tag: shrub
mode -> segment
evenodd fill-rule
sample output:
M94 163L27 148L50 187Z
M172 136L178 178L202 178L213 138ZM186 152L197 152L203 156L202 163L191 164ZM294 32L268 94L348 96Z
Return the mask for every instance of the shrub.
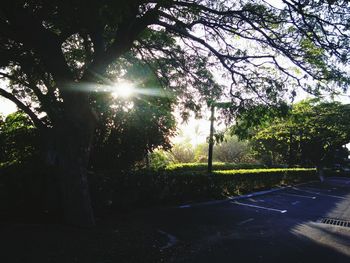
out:
M276 168L274 169L264 169L242 170L228 170L216 171L213 173L217 176L218 182L217 182L224 190L225 188L227 194L240 194L253 191L253 190L260 189L271 188L277 186L297 183L317 178L316 173L316 169L312 168L286 168L284 169Z
M111 172L104 174L91 174L91 183L93 198L95 202L95 208L109 209L115 207L126 207L150 205L163 204L175 204L194 201L213 199L219 199L229 195L235 195L250 192L254 190L270 188L286 184L301 182L316 179L316 169L271 169L237 170L217 171L212 174L208 174L204 171L183 171L179 172L157 171L141 171L117 176Z
M177 164L171 164L167 166L166 166L165 170L170 172L171 171L177 172L184 171L207 171L207 163L179 163ZM265 168L265 166L261 164L257 164L247 163L249 164L243 163L237 163L239 164L234 163L230 163L214 162L213 165L213 170L222 170L243 169L248 169Z
M239 163L244 161L242 160L247 160L250 153L250 148L247 141L239 141L237 137L233 136L225 136L225 140L214 147L214 158L219 161L229 163L233 162L234 163Z
M190 163L194 161L195 157L195 152L191 144L189 143L183 143L179 144L175 144L172 148L170 152L171 161L174 163Z
M169 163L169 157L168 157L166 152L162 150L157 150L149 154L149 156L150 168L154 170L164 169Z

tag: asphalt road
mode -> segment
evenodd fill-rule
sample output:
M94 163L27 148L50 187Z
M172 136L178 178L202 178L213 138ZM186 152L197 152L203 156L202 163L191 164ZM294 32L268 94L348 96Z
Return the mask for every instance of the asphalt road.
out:
M323 183L315 182L282 189L261 195L253 195L242 198L204 204L185 204L179 207L133 210L129 213L112 215L100 220L95 228L87 229L55 224L7 222L0 223L0 263L26 263L30 262L43 263L107 263L116 262L120 263L201 262L231 262L263 262L294 263L305 262L350 263L350 226L326 224L328 219L337 219L339 224L350 222L350 178L332 178Z
M342 178L332 178L323 183L316 182L300 185L269 193L235 200L229 200L218 203L186 205L176 208L159 210L156 215L153 212L144 218L145 222L158 230L168 240L160 247L168 256L166 262L293 262L344 262L350 263L350 179ZM327 219L336 219L335 223L344 225L327 224ZM345 226L347 220L349 226Z

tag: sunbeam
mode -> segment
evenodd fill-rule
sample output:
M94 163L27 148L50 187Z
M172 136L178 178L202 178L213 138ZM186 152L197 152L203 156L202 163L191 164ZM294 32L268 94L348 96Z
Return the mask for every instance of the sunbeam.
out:
M134 86L131 82L123 81L121 82L119 82L114 85L115 91L111 93L114 98L120 98L118 97L126 98L130 97L136 93L136 90Z
M91 83L72 83L65 88L73 91L93 93L110 93L114 98L125 99L139 95L155 97L173 97L174 95L173 93L167 90L157 87L148 87L150 86L144 87L143 83L136 83L124 80L119 81L114 83L111 82L107 84L98 84L98 85Z

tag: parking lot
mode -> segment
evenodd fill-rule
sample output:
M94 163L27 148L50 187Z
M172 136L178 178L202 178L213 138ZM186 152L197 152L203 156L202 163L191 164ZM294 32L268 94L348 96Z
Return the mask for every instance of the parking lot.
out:
M315 182L287 187L262 194L257 193L241 198L234 198L226 201L200 204L186 204L174 209L164 209L155 216L149 216L149 223L158 228L168 239L168 243L161 249L168 250L168 254L173 254L169 261L178 262L316 262L350 262L350 178L328 178L325 183Z
M133 211L123 215L119 214L101 220L95 229L78 229L74 227L52 224L30 224L6 223L0 224L1 231L0 246L1 244L0 262L82 262L86 263L107 262L227 262L273 262L308 263L313 262L350 263L350 178L332 178L323 183L314 182L261 192L219 201L185 204L176 207L156 208Z

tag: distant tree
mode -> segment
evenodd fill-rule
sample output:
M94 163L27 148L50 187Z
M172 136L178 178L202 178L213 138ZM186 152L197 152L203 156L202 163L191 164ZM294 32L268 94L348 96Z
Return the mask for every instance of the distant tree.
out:
M323 102L318 99L312 99L303 101L294 105L290 111L283 117L274 117L270 118L262 117L265 120L259 125L251 128L248 134L252 141L254 148L260 157L270 153L272 163L281 162L291 165L312 165L317 167L321 173L324 166L329 164L334 159L333 156L342 149L344 145L350 142L350 104L345 105L338 102ZM240 130L239 122L234 130ZM245 121L241 122L246 125Z
M306 162L310 162L317 166L322 172L322 167L330 163L335 152L340 150L344 145L350 142L350 104L344 105L338 102L321 102L318 100L308 100L300 103L296 105L292 112L290 129L292 144L291 142L290 152L291 160L293 155L296 156L295 159L299 159L301 163Z
M178 143L174 145L171 149L170 154L170 159L172 162L173 163L190 163L195 161L195 152L193 146L188 142L181 142L183 143Z
M235 163L239 163L244 162L249 159L250 150L250 146L249 146L247 141L239 141L237 137L233 136L228 136L224 141L214 146L214 160L221 161L219 162Z

